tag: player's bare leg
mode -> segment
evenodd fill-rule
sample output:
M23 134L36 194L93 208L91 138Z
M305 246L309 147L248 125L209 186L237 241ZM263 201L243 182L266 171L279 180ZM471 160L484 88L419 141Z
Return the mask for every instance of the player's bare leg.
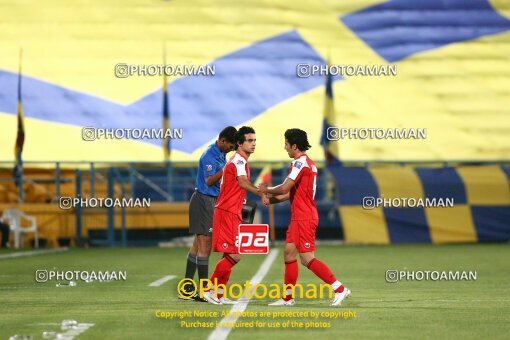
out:
M296 246L292 243L286 243L284 253L285 271L284 278L284 282L286 289L284 297L274 302L269 304L269 306L291 306L295 304L295 300L293 299L292 292L293 291L292 287L294 287L297 282L298 274L298 269L297 258L298 252Z
M193 254L193 256L197 256L196 255L198 251L198 244L197 235L195 234L193 242L191 248L190 246L189 254Z
M335 293L331 306L336 306L340 305L343 300L349 297L351 293L349 289L343 286L341 282L337 280L330 270L328 266L314 256L314 251L308 252L299 253L300 259L302 264L312 271L312 272L326 283L330 285Z

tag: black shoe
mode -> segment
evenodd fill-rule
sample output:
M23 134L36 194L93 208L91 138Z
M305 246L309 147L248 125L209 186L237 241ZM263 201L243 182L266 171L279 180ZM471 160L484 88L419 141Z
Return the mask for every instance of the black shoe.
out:
M196 295L199 295L197 294L193 295L195 296L190 295L193 293L194 289L192 286L193 285L187 285L182 288L181 287L181 291L178 295L178 298L182 300L193 300Z
M202 297L199 297L201 296L197 293L194 297L193 295L193 299L198 302L203 302L207 303L208 301Z

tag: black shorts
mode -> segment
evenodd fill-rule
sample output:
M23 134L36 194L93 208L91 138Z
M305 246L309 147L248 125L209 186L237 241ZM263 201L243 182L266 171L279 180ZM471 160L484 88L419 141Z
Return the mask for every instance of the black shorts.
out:
M198 234L202 235L211 236L212 234L212 225L213 221L214 209L216 203L217 197L210 196L202 194L195 190L190 200L189 213L189 230L190 234Z

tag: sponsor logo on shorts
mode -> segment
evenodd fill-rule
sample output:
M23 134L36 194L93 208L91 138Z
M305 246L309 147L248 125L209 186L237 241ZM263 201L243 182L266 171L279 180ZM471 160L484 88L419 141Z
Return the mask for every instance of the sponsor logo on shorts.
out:
M206 168L207 171L212 171L212 165L207 165Z
M308 242L307 241L304 245L305 248L310 248L310 243Z
M222 247L225 249L229 248L228 247L228 245L226 242L222 244Z
M269 226L266 224L240 224L238 228L238 236L236 236L236 245L238 249L239 254L267 254L269 251Z

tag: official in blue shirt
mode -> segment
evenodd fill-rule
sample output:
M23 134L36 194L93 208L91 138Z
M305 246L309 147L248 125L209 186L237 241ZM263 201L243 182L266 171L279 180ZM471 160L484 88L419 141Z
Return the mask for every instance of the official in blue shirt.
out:
M215 197L219 196L220 186L220 181L213 176L219 173L221 178L223 168L226 163L226 153L222 151L218 145L218 141L210 145L202 155L199 161L198 171L195 186L195 190L204 195ZM206 179L210 176L209 180Z
M212 234L212 224L215 204L220 191L220 182L226 162L226 154L234 149L235 141L235 136L237 131L234 127L230 126L222 130L217 140L214 144L210 145L200 158L198 167L195 190L190 200L189 211L189 230L190 234L195 234L194 242L188 253L185 275L185 278L194 279L195 273L198 269L199 280L208 278L208 260L211 252ZM179 295L179 298L187 300L192 299L199 301L206 302L197 294L190 296L194 288L190 285L185 285Z

